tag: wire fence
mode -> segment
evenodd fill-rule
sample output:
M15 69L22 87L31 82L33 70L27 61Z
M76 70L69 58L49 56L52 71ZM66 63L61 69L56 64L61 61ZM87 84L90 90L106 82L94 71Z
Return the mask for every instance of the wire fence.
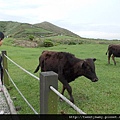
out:
M80 109L74 104L64 96L60 93L52 86L50 86L50 89L56 94L60 97L67 103L72 107L74 107L72 108L78 112L78 113L83 114L87 114ZM21 92L13 81L11 77L10 76L10 75L6 69L5 71L7 74L10 80L18 92L24 100L35 114L38 114L36 111L32 106L27 100ZM38 80L40 80L40 78L34 75L33 74L26 70L22 67L12 60L6 55L4 54L5 57L15 65L28 74Z
M35 114L38 114L34 108L32 106L27 100L21 92L13 81L9 74L7 70L5 70L10 80L18 92L27 104L32 110Z
M22 67L12 60L7 56L4 54L5 57L14 64L22 70L31 76L38 80L39 80L39 77L36 76L32 74L28 71L26 70Z
M72 107L74 107L72 108L78 112L78 113L83 114L87 114L81 110L74 104L64 96L57 91L53 86L50 86L50 89L53 91L60 97L67 103Z

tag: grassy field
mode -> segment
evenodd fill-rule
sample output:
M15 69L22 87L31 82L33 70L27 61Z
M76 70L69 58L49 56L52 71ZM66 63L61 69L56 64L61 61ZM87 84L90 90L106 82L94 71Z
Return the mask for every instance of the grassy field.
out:
M91 82L92 81L84 77L80 77L75 80L76 81L69 83L72 87L73 91L73 95L75 102L76 105L86 113L89 114L120 114L120 102L119 98L120 94L120 73L120 62L119 58L116 58L117 65L115 67L112 60L110 65L107 64L107 57L105 54L107 50L108 44L103 44L93 43L91 44L69 45L60 45L52 47L47 48L43 47L39 48L30 48L16 47L3 45L0 49L2 50L6 50L9 57L21 66L32 73L33 73L38 64L38 58L43 50L65 51L70 53L75 54L76 57L84 59L85 58L95 58L98 60L95 62L96 68L96 72L99 79L99 81L95 83ZM18 68L10 62L8 60L8 69L12 79L13 79L16 84L23 94L28 100L38 113L39 111L39 81L31 77ZM22 114L31 114L33 113L27 105L22 99L15 89L11 83L10 85L11 89L9 90L11 97L15 97L18 99L14 100L15 107L16 106L21 106L21 110L17 113ZM59 115L61 111L63 111L67 114L76 114L78 113L66 103L64 102L60 102L58 99L58 113ZM59 86L58 91L60 91L61 93L62 85L59 81ZM65 96L69 99L69 96L67 92L65 92ZM39 73L37 73L36 76L39 76ZM111 41L112 43L115 41Z

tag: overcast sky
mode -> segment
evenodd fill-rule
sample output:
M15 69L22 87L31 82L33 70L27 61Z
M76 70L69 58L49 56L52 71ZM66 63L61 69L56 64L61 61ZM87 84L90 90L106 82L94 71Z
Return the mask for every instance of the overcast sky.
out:
M39 23L46 21L50 22L60 27L65 28L75 33L76 33L82 37L96 38L115 39L119 39L120 41L120 0L0 0L0 21L15 21L24 23L28 23L32 24Z

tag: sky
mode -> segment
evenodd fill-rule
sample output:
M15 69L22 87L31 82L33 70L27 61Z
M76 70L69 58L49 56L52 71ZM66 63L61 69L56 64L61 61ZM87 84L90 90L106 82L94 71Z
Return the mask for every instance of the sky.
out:
M34 24L39 23L46 21L58 26L69 30L81 36L81 37L92 38L108 39L109 40L117 39L120 40L120 0L0 0L0 21L12 21L26 23Z

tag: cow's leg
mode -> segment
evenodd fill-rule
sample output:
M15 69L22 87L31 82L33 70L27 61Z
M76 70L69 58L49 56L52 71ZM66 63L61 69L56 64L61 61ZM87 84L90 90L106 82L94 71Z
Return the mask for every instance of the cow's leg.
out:
M64 95L64 92L66 88L68 92L68 93L70 96L70 100L73 104L74 103L74 99L72 95L72 89L70 85L68 83L65 87L63 84L63 88L61 94ZM62 101L62 98L59 99Z
M108 55L108 64L110 64L110 58L112 54L109 50Z
M64 95L64 92L66 88L63 84L63 88L61 94Z
M108 55L108 64L110 64L110 59L111 55Z
M66 88L63 84L63 88L61 94L64 95L64 92ZM61 102L62 100L62 98L60 97Z
M61 82L63 84L63 88L62 93L63 95L66 88L70 96L70 101L74 103L74 100L72 94L72 89L70 85L69 85L67 81L64 77L63 75L62 66L58 68L59 70L58 74L58 78Z
M108 64L110 64L110 57L108 55Z
M70 96L70 101L74 103L74 99L72 95L72 88L71 87L66 80L62 80L64 81L61 81L63 85L63 88L61 94L64 94L65 88Z
M114 62L114 65L116 65L116 61L115 60L114 55L112 55L112 58Z
M72 89L70 85L68 84L66 87L67 90L70 96L70 100L73 104L74 103L74 99L72 95Z

